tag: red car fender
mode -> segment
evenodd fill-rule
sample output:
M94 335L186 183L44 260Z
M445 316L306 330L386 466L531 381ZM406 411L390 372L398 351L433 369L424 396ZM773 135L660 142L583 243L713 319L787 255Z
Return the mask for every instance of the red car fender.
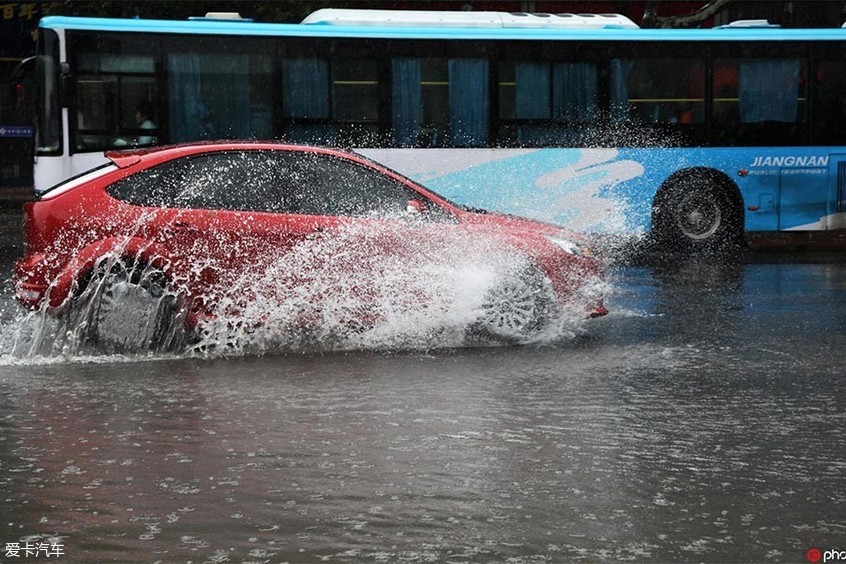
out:
M75 253L74 257L56 277L51 284L48 297L50 308L57 308L63 305L71 294L74 287L82 281L95 267L101 259L110 255L117 255L142 261L167 273L171 260L170 251L162 245L143 239L135 237L110 237L89 244Z

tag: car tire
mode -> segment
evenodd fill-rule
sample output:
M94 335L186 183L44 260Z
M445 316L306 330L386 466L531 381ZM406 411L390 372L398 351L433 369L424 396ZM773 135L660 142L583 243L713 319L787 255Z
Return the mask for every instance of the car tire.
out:
M518 344L528 342L542 333L549 325L552 320L555 301L551 283L548 277L535 267L531 267L519 272L507 275L486 292L482 305L482 311L478 320L471 329L473 334L501 342Z
M76 300L73 317L84 341L95 346L100 352L115 353L138 352L171 350L184 340L184 333L180 313L180 300L165 274L160 270L130 259L109 259L100 267L95 269Z

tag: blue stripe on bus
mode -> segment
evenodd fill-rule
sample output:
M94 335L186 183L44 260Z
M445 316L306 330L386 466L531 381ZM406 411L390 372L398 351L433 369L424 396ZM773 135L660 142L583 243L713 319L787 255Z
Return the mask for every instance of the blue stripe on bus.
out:
M749 41L792 40L839 41L846 40L846 29L791 29L769 28L707 29L566 29L484 28L465 28L345 26L261 23L225 20L163 20L83 18L60 16L47 16L40 21L40 28L125 32L249 36L281 36L389 38L423 39L564 40L674 41Z

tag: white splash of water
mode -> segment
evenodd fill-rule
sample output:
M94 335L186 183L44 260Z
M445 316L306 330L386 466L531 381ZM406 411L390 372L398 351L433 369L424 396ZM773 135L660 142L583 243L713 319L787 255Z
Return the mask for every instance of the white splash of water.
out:
M528 259L485 238L463 239L448 236L417 238L412 230L400 232L388 224L377 226L350 226L328 236L313 236L302 241L285 254L240 277L215 301L213 320L205 325L193 350L207 353L238 354L297 349L420 349L464 346L476 342L468 338L468 329L479 319L486 293L500 281L526 267ZM585 305L596 297L578 294L570 311L562 312L565 324L558 319L536 340L570 336L585 317ZM391 252L379 252L389 246Z
M233 356L309 350L371 350L426 349L496 344L479 337L472 330L481 315L486 294L501 281L528 267L528 258L486 237L457 237L451 224L433 231L430 225L384 221L355 222L334 231L312 234L285 251L256 256L250 268L233 274L202 297L211 312L180 348L167 354L139 351L118 354L86 341L86 315L56 319L44 309L26 313L9 302L2 312L2 336L0 340L0 364L145 360L183 356ZM586 281L540 332L523 342L547 343L571 338L585 330L587 309L607 289L601 281ZM209 266L200 260L195 268Z

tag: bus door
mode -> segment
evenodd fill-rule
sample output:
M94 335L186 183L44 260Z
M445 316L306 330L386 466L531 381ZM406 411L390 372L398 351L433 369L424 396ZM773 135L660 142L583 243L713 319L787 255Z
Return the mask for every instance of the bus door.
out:
M774 231L779 229L779 217L780 213L779 198L780 179L777 174L778 170L763 170L759 172L753 170L744 182L743 189L746 207L745 222L747 231Z
M828 192L829 196L826 200L829 204L829 208L828 212L831 216L826 229L837 229L846 228L846 154L832 154L829 159L828 179Z

